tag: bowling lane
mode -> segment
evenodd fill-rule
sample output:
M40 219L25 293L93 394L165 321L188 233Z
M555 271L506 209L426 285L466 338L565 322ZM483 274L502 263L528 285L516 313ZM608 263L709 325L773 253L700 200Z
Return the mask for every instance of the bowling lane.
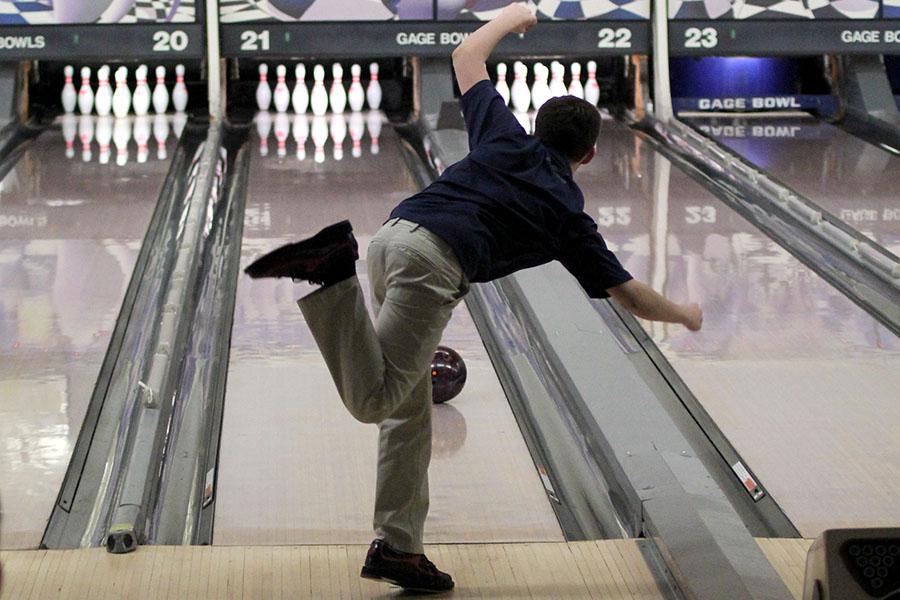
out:
M890 249L896 254L900 253L900 195L896 192L900 184L900 156L868 143L837 127L810 116L786 117L761 117L693 118L687 121L808 198L865 235Z
M102 153L98 143L92 140L98 124L94 117L69 117L36 139L0 184L0 503L3 511L0 533L1 548L35 548L39 544L78 435L142 241L170 163L164 158L174 152L176 137L169 135L169 118L164 118L157 127L163 151L151 139L144 163L133 162L146 151L131 140L135 120L107 121L98 129L118 130L122 149L128 152L131 160L122 167L115 160L126 158L113 147L106 164L99 163ZM85 141L67 142L81 129Z
M576 175L586 194L586 210L598 220L602 234L634 275L677 301L699 301L705 312L704 330L694 334L679 326L643 323L657 345L805 538L814 537L827 527L897 524L900 519L900 403L900 340L700 186L643 145L622 125L604 123L598 159ZM659 200L654 197L654 171L661 181Z
M222 436L214 536L215 544L367 544L370 540L375 483L377 427L356 422L344 409L325 365L295 303L298 288L291 281L250 280L244 276L238 284ZM325 118L273 117L278 139L290 126L291 134L281 157L267 138L270 116L257 117L259 148L251 163L241 265L265 252L343 218L352 219L363 258L369 241L396 204L417 189L402 159L399 138L379 113L370 113L362 122L363 116ZM465 305L456 309L443 341L461 353L468 365L468 381L462 393L449 404L433 407L433 458L430 472L431 510L426 529L427 542L524 541L562 540L562 533L500 385ZM305 142L298 161L296 141L330 135L339 140L346 125L350 139L337 146L330 139L320 151L321 162L314 161L313 143ZM361 275L366 272L364 260L357 265Z

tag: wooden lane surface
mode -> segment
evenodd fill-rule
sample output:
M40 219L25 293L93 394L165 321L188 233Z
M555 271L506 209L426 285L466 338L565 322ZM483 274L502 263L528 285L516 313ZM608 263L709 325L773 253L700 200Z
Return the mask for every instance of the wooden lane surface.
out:
M809 548L814 540L802 539L774 539L762 538L757 540L764 553L784 582L797 600L801 600L806 558Z
M103 549L0 552L3 568L2 600L51 599L117 599L208 598L213 599L380 598L404 595L396 588L357 577L367 547L360 545L336 545L328 546L235 547L213 546L148 546L128 555L110 555ZM438 565L453 574L457 584L453 598L541 598L656 599L664 597L645 562L636 539L563 543L472 544L429 545L428 556Z

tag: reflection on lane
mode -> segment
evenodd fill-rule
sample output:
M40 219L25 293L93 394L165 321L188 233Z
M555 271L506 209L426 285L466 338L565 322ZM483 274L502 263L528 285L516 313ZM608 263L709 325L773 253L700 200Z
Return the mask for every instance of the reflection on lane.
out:
M634 136L620 125L604 129L600 160L576 175L586 193L586 210L597 219L604 236L631 272L677 301L698 300L705 310L704 330L694 335L681 327L644 323L659 347L804 536L816 536L824 527L896 523L900 518L896 497L900 494L900 405L896 402L900 381L900 340L694 182L645 147L635 146ZM668 190L658 202L654 197L653 175L658 176Z
M900 196L897 192L900 181L900 157L868 143L836 127L810 116L797 117L707 118L689 119L690 123L819 205L862 233L896 253L900 252Z
M145 233L169 163L156 160L125 166L67 159L66 134L62 128L50 130L37 139L0 184L0 492L3 511L2 540L3 548L34 548L40 540L66 469ZM174 151L175 138L167 136L168 152Z
M222 438L214 539L217 544L250 544L369 543L372 535L377 429L354 421L341 403L329 373L295 303L297 288L290 281L254 280L242 277L238 283ZM493 368L467 310L461 305L454 313L442 342L458 350L468 365L468 381L462 393L449 404L433 408L433 459L430 474L431 508L426 528L426 542L563 540L561 532ZM398 136L377 112L368 114L365 137L349 142L338 136L323 139L322 123L331 129L335 119L319 121L319 142L279 144L276 153L259 136L251 167L241 262L244 266L260 254L344 218L351 218L363 258L368 243L394 206L416 189L401 155ZM364 260L357 265L366 290ZM285 138L283 122L276 140ZM268 117L262 117L263 136Z

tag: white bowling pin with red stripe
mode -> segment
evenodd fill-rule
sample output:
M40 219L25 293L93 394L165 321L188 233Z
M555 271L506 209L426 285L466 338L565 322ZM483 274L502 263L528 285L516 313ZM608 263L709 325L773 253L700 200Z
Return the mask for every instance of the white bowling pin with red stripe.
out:
M176 83L173 89L172 96L172 102L176 112L180 113L184 111L188 102L188 91L184 81L185 71L185 67L181 64L176 65Z
M595 61L589 61L587 64L588 77L584 87L585 100L596 106L599 100L600 90L596 77L597 65Z
M352 79L348 94L348 100L349 106L352 112L358 112L362 110L365 102L365 91L360 81L361 73L361 68L359 64L353 64L351 67L351 75Z
M311 95L310 103L313 114L317 116L322 116L326 114L328 107L328 93L324 85L325 71L323 65L315 65L313 71L314 83Z
M342 80L343 74L343 67L339 63L335 63L332 70L333 74L333 79L329 95L329 100L332 112L337 113L343 113L346 107L347 101L347 93L343 86Z
M128 115L131 108L131 93L127 84L127 68L121 65L115 73L116 87L113 96L112 106L113 112L116 117L121 119Z
M366 91L366 98L370 110L379 110L382 99L382 88L379 79L379 67L378 63L371 63L369 67L370 73L370 79Z
M495 87L498 93L508 106L510 102L510 89L506 81L507 71L507 65L504 63L498 63L496 69L497 77Z
M264 63L259 65L258 69L259 75L259 80L255 94L257 106L260 111L268 111L271 104L272 96L272 92L267 81L268 69L268 65Z
M565 68L563 64L557 61L553 61L550 68L551 78L549 86L551 97L557 97L567 95L567 90L564 82Z
M132 104L135 116L146 116L149 111L151 103L151 92L147 81L148 75L148 70L147 66L142 64L136 69L135 74L137 83L132 96Z
M513 64L514 78L511 90L511 100L514 110L518 112L523 112L527 111L531 103L531 93L526 81L527 71L527 67L521 62L517 61Z
M568 94L582 99L584 98L584 88L581 82L581 64L576 62L570 66L571 80L568 90Z
M165 84L166 67L162 66L157 66L155 70L156 82L155 86L153 90L152 99L153 107L156 114L166 114L169 102L169 94Z
M305 114L309 105L309 91L305 81L306 69L304 64L300 63L295 66L295 76L296 80L291 99L294 112L298 114Z
M291 99L291 95L286 83L286 67L283 65L278 65L276 69L276 74L277 80L273 96L274 104L275 108L278 113L285 113L290 105Z
M73 113L77 105L78 95L73 82L74 70L72 66L68 65L64 67L65 81L61 96L61 100L64 112L68 114Z
M90 67L83 67L80 72L81 78L81 84L78 95L78 104L79 110L82 115L90 115L93 109L94 97L94 93L91 87L90 81L91 71Z
M113 90L110 84L110 75L111 71L109 65L104 65L99 68L97 73L98 77L98 88L95 97L94 103L96 112L100 116L107 116L111 114L112 110L112 106Z

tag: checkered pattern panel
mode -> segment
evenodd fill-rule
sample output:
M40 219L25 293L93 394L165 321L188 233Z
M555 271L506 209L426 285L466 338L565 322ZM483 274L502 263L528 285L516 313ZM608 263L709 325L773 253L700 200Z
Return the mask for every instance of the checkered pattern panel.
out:
M117 22L120 23L194 23L196 18L195 5L196 0L134 0L129 12ZM0 0L0 25L40 25L57 24L53 10L53 0L11 1ZM58 2L64 2L67 0L54 0Z
M196 17L194 0L135 0L134 5L126 16L119 23L191 23L195 22Z
M539 16L555 20L610 19L620 19L625 20L650 18L650 0L538 0L537 9Z
M294 22L303 20L314 21L374 21L395 20L399 14L402 18L421 19L426 13L429 19L432 13L430 0L414 0L414 6L402 7L397 0L342 0L338 3L334 0L307 0L290 3L281 8L276 2L269 6L262 0L219 0L221 23L257 22L262 21L279 21ZM403 13L409 13L405 18Z
M27 2L13 1L0 1L0 25L41 25L54 23L53 14L52 0L40 0Z
M220 22L225 23L233 23L259 21L269 21L274 20L269 13L259 6L255 0L219 0L220 14Z
M879 12L879 2L875 0L669 0L669 18L682 20L729 19L741 20L748 19L806 19L810 20L823 19L871 19L877 17ZM886 2L899 0L884 0Z

